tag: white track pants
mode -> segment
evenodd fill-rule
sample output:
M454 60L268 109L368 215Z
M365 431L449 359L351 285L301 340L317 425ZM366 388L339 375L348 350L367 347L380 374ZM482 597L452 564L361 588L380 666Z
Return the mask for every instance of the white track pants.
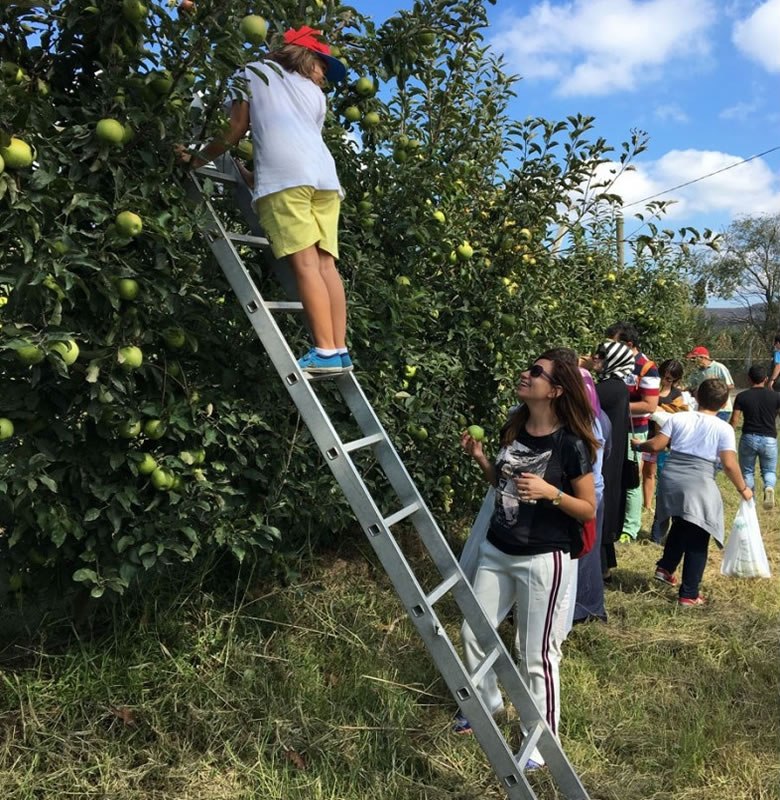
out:
M555 621L568 586L573 562L567 553L556 552L531 556L516 556L505 554L486 541L482 545L473 589L490 622L497 627L514 606L518 668L533 697L538 709L556 736L560 715L560 690L559 667L561 656L561 642L555 632ZM495 712L504 707L494 671L490 671L477 687L488 709ZM485 655L468 625L464 622L462 632L466 664L471 671L475 670Z

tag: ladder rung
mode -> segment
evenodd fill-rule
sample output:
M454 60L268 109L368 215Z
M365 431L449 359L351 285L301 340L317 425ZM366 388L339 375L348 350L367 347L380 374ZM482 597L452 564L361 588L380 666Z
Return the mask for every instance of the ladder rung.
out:
M531 756L538 743L544 731L544 722L538 721L523 739L523 745L520 751L515 755L515 759L522 770Z
M470 675L471 680L474 685L479 684L486 673L490 670L500 654L499 648L493 648L484 658L475 672Z
M427 595L428 604L433 605L461 580L461 573L453 573L450 577L441 582L434 590Z
M420 509L419 503L413 501L413 503L401 509L384 520L385 525L389 528L411 515Z
M344 444L344 449L347 453L385 441L385 437L381 434L377 433L366 436L348 443Z
M238 233L229 232L226 237L234 243L247 245L261 248L265 248L269 246L267 238Z
M196 175L219 182L228 183L238 183L238 177L232 174L213 169L205 168L201 168L195 171Z
M271 311L286 312L302 311L303 307L302 302L284 301L270 301L265 303L266 307Z

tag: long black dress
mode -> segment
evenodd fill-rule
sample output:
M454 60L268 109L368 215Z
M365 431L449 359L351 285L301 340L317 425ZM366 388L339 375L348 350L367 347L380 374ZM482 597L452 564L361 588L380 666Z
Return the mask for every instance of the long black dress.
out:
M617 566L614 543L622 533L626 502L626 488L623 478L624 463L627 457L629 425L629 399L628 386L620 377L610 377L596 384L596 389L602 409L612 423L612 447L603 466L604 490L604 518L602 532L602 570L605 575L610 568Z

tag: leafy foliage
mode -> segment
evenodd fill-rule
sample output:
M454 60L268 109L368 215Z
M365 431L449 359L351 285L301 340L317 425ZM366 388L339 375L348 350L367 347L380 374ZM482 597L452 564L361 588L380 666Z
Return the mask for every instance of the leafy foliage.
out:
M2 414L13 420L17 435L3 443L0 518L10 589L83 583L96 595L124 590L139 572L227 546L236 556L273 549L282 531L318 529L342 533L353 525L349 509L322 468L321 460L197 234L200 210L184 196L174 145L217 133L224 122L223 103L237 69L263 51L242 42L239 11L222 0L206 0L178 13L157 2L64 0L51 6L2 5L0 23L10 32L1 44L0 147L16 137L35 148L35 165L7 168L0 176L0 226L5 242L0 280ZM351 342L366 390L436 511L461 515L482 491L467 463L458 459L456 437L466 424L478 422L494 433L513 398L513 381L528 358L552 342L588 351L613 319L633 316L647 330L648 348L674 348L690 318L690 291L668 237L650 237L630 268L617 265L612 222L618 197L591 176L612 157L607 142L591 138L593 119L579 114L560 122L509 119L508 105L518 84L484 43L485 6L477 0L422 0L378 28L348 5L280 0L265 5L272 34L303 22L320 25L357 75L372 78L380 93L365 92L357 80L331 90L326 135L347 193L342 220L342 270L349 287ZM622 146L616 170L626 169L647 142L638 133ZM121 143L98 137L97 122L108 117L122 124ZM136 236L115 219L124 210L139 215L143 228ZM291 343L303 345L303 331L287 327ZM150 456L160 472L147 472ZM79 357L68 361L72 341Z

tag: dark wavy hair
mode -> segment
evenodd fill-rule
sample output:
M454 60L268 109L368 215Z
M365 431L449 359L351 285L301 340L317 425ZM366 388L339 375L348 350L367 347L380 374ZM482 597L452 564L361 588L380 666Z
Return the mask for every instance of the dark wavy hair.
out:
M672 379L672 385L674 386L678 384L683 377L684 367L680 361L675 359L667 359L660 364L658 368L659 374L663 380L666 374L669 374Z
M561 425L583 441L588 449L591 461L595 461L599 445L593 433L594 415L576 359L572 360L568 350L564 348L555 348L546 351L538 356L536 360L545 359L553 363L552 376L554 384L563 391L551 401L553 411ZM501 442L505 445L511 444L525 427L529 418L529 411L527 406L523 404L512 413L501 431Z

